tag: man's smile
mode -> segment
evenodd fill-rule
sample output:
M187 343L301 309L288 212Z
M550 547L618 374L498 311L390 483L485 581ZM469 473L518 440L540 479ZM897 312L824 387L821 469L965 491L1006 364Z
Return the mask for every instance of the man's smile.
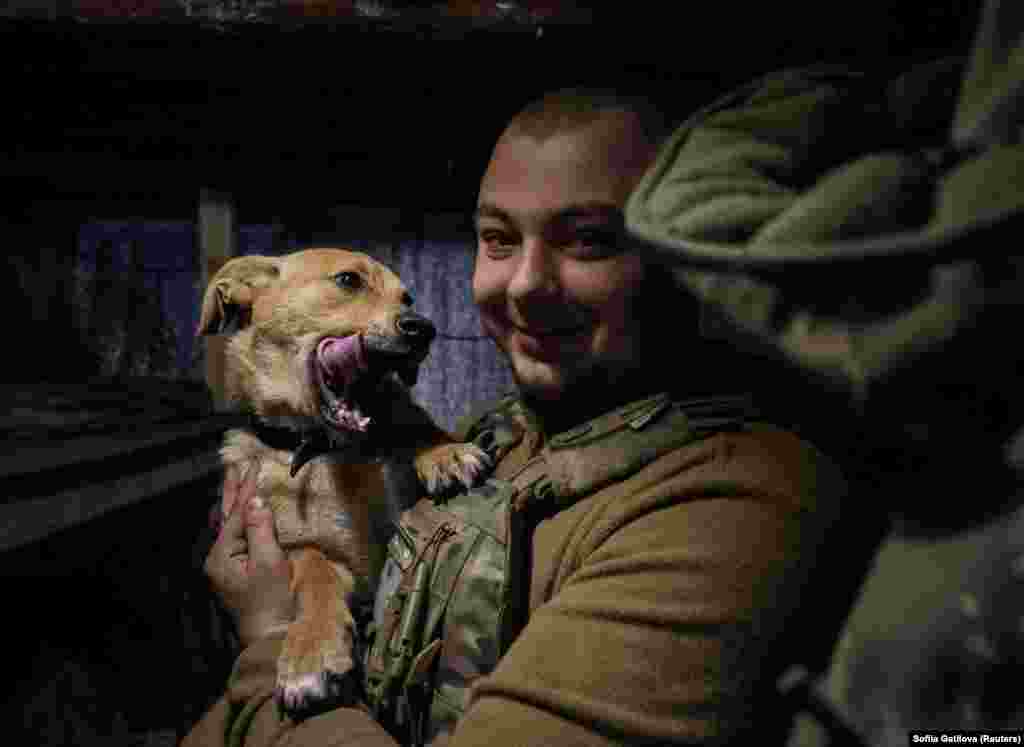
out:
M590 329L585 325L551 328L523 327L510 323L509 330L513 347L521 353L536 360L554 362L568 352L582 352L590 338Z
M573 337L578 335L585 331L586 327L583 325L549 328L525 327L513 323L511 326L514 331L525 337L535 338L541 340L545 340L559 338Z

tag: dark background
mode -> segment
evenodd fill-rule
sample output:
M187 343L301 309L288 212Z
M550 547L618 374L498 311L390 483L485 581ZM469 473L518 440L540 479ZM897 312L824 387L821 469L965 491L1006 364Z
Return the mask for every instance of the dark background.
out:
M616 84L645 91L680 117L738 82L776 68L819 62L885 67L964 48L971 38L976 10L973 3L883 3L822 3L810 11L781 3L618 3L589 15L589 24L514 24L485 28L461 21L444 24L328 20L302 23L215 24L144 20L131 23L104 18L36 20L23 13L0 25L9 163L5 170L21 201L63 199L98 216L143 215L151 220L193 216L198 172L209 187L228 190L238 198L244 223L290 212L320 214L324 205L353 204L423 209L464 208L471 203L492 141L509 115L542 90L577 83Z
M229 194L237 210L239 253L287 251L327 235L370 249L384 241L387 257L411 277L428 309L450 314L450 331L468 338L476 332L468 318L446 310L451 287L433 281L430 268L453 261L463 290L471 254L467 218L493 141L509 116L542 91L568 85L613 85L647 94L676 121L738 83L771 70L826 61L897 72L917 61L967 51L977 18L977 3L800 3L618 3L589 7L555 2L518 4L533 11L499 17L494 3L448 3L461 11L445 14L422 3L377 3L385 17L361 15L340 1L326 17L300 4L284 14L271 2L20 0L0 10L1 179L4 186L0 236L12 269L0 278L0 291L9 303L2 399L4 562L13 651L2 696L4 722L27 744L173 744L222 685L231 657L231 635L210 607L201 573L202 527L217 484L214 453L222 426L210 407L191 348L199 261L194 227L201 188ZM1015 579L1024 575L1017 515L973 533L926 541L892 538L885 546L824 688L846 718L878 745L904 744L906 727L1020 725L1013 689L1022 642ZM94 342L77 322L76 273L94 273L105 251L121 276L138 260L138 286L158 295L172 355L159 373L152 357L112 378L101 371ZM508 383L473 339L455 341L442 353L485 381L479 395ZM427 403L449 420L466 397L439 390ZM820 734L811 726L800 733L801 744L816 744ZM386 212L386 224L344 218Z

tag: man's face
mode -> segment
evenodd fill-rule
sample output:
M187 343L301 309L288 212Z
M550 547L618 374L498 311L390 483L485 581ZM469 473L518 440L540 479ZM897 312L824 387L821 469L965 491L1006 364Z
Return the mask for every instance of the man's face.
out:
M610 112L585 127L539 140L511 129L499 140L481 184L477 213L478 252L472 288L485 330L508 356L521 391L539 400L554 401L567 394L574 382L615 381L616 374L630 367L639 352L637 341L645 337L633 309L648 267L637 255L624 251L622 209L629 195L656 152L645 140L633 115Z

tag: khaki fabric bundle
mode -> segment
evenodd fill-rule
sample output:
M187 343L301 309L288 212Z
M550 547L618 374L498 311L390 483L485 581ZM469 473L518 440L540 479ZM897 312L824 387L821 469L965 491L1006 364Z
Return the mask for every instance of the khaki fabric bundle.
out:
M939 450L976 449L979 432L1012 450L1014 433L1024 422L1024 405L1017 373L1024 357L1020 336L1024 298L1024 13L1016 0L990 0L983 10L974 45L967 59L941 59L888 78L830 66L776 72L735 91L689 118L672 135L626 205L626 226L639 245L672 265L681 284L725 318L737 340L774 354L845 393L862 412L885 418L905 436Z

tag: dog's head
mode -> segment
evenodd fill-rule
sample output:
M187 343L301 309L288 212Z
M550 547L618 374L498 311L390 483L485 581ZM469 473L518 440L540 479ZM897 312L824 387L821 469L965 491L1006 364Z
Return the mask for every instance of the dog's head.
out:
M324 425L339 444L365 433L399 380L409 387L415 383L417 372L436 333L431 321L411 311L413 300L395 273L364 254L340 249L311 249L280 257L252 256L235 258L227 262L211 280L205 294L197 334L231 334L226 351L225 385L230 399L259 416L281 422L297 430L307 430L312 421Z

